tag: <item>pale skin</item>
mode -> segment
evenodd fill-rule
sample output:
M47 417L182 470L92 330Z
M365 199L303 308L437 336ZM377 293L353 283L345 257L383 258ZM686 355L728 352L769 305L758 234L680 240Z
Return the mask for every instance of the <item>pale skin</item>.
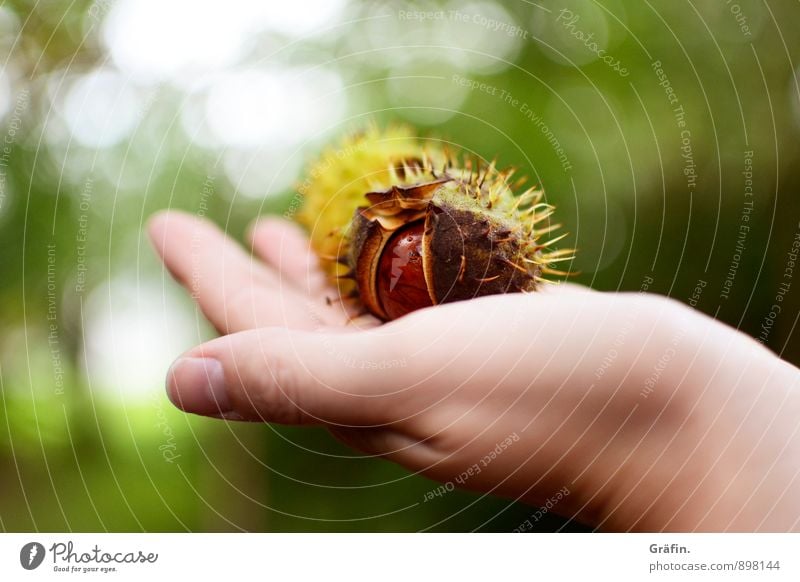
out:
M261 219L248 231L253 257L209 222L178 212L162 212L150 220L150 238L167 268L190 292L221 336L184 353L168 372L167 393L174 404L186 412L225 419L327 426L335 436L362 452L380 456L438 481L449 482L477 463L481 469L462 481L465 487L541 505L565 486L570 492L553 510L601 529L619 531L797 531L800 524L800 372L748 336L672 300L647 293L601 293L573 285L552 286L539 293L496 296L428 308L383 325L369 316L354 319L325 278L303 232L295 224L276 218ZM487 463L480 462L512 434L515 440Z

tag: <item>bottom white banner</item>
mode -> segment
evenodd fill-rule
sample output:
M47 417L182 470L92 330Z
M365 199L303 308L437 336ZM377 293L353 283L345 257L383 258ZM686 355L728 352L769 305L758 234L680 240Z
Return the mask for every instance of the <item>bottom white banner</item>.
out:
M0 539L0 580L140 580L155 576L159 580L171 576L202 575L205 581L213 576L224 576L227 582L236 582L236 578L287 579L336 581L433 579L466 580L506 579L511 580L595 579L620 581L663 580L800 580L797 556L800 545L800 534L341 534L1 534Z

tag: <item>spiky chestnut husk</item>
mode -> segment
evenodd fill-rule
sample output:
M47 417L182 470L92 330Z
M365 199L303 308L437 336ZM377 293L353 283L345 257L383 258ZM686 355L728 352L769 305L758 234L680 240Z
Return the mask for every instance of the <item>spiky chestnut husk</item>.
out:
M350 214L349 224L343 223L344 217L315 246L327 262L346 266L346 273L338 272L340 279L353 279L356 284L355 294L370 313L384 320L394 319L419 308L498 293L535 291L545 274L564 274L551 267L553 263L571 258L571 250L551 251L547 248L557 239L542 243L539 236L556 229L558 225L539 226L551 216L552 207L542 202L543 192L532 188L517 196L514 191L524 183L524 178L511 184L513 170L497 171L494 165L474 165L469 161L460 169L455 157L440 149L422 147L417 142L414 155L389 155L382 170L373 170L367 180L372 189L362 189L360 195L350 195L339 202ZM313 207L322 208L316 224L329 218L331 201L322 205L320 192L308 191L314 195ZM359 171L340 164L335 174L339 176ZM374 144L381 141L379 132L372 130L365 137ZM364 178L353 178L360 188Z

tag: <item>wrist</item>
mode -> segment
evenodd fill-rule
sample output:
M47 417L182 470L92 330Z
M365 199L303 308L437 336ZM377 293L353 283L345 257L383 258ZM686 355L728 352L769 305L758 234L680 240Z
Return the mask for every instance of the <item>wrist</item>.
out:
M772 355L760 358L755 358L724 410L728 411L718 423L715 446L719 465L717 479L722 487L720 494L714 495L706 515L696 526L701 529L740 531L784 531L797 530L800 523L800 426L797 421L800 416L800 374L797 369Z
M634 415L644 427L628 442L630 461L624 469L625 477L619 488L632 504L623 511L613 511L623 496L616 492L616 501L606 508L608 527L626 529L696 531L754 531L759 530L782 531L798 527L800 490L795 479L800 468L797 421L800 416L800 373L750 338L700 314L679 306L670 316L656 340L664 354L671 354L659 377L658 389L651 392Z

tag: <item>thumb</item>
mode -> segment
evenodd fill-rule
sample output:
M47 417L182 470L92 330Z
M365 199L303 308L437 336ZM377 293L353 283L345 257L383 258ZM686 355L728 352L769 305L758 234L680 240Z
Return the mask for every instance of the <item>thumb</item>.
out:
M313 332L289 330L281 328L262 328L223 336L192 349L176 361L168 372L167 391L171 401L179 408L187 412L233 420L253 420L292 424L331 424L345 426L377 426L386 422L392 396L376 394L374 387L386 385L386 373L369 364L381 356L383 342L375 340L370 332Z

